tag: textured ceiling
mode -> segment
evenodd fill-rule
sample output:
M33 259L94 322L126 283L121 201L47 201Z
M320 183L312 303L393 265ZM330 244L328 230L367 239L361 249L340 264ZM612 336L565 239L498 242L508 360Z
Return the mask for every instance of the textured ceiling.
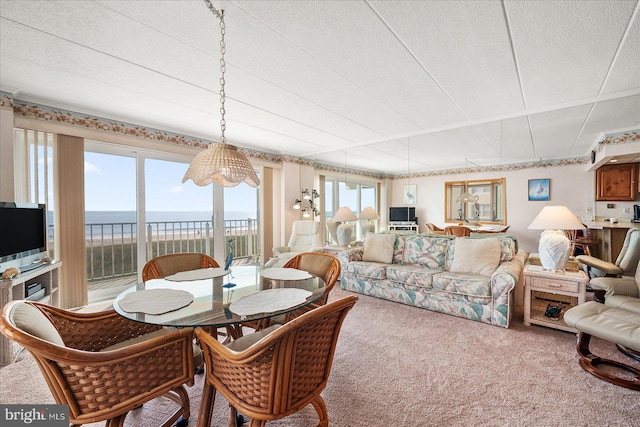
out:
M393 174L465 167L467 160L481 166L586 156L604 133L640 127L640 11L639 1L369 1L213 1L214 5L225 10L227 55L226 92L227 140L241 147L272 153L299 156L329 164ZM18 99L212 140L219 137L219 23L202 1L52 1L0 0L0 88Z

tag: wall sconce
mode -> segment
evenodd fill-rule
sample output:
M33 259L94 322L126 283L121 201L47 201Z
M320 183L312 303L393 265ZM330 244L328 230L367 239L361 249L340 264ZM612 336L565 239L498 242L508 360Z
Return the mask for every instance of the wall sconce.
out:
M302 199L296 199L293 206L293 209L302 210L302 215L305 219L311 216L312 212L314 216L318 216L320 213L314 201L316 199L320 197L320 195L318 191L314 189L310 192L307 188L301 191Z

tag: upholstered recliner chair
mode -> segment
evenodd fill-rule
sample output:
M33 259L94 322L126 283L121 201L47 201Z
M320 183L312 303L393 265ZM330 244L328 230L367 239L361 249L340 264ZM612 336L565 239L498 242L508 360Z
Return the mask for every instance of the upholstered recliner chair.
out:
M292 232L287 246L273 247L274 256L265 265L265 267L282 267L292 258L296 255L303 252L320 251L323 246L320 223L315 221L295 221L292 228Z
M580 255L576 257L579 262L587 266L587 271L589 277L602 276L617 277L634 275L640 258L640 228L636 227L632 227L628 231L625 237L622 248L617 258L615 263L608 262L592 256L584 255Z
M622 309L636 313L640 315L640 263L637 263L635 276L623 276L618 278L614 277L600 277L592 279L590 282L592 289L599 291L604 291L604 303L608 306Z

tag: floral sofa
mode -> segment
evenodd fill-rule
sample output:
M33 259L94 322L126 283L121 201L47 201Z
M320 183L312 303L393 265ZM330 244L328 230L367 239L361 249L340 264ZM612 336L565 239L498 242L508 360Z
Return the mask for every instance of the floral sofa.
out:
M514 288L521 279L527 254L518 250L516 239L511 236L483 234L472 237L460 237L430 234L407 235L390 233L368 233L363 246L346 250L338 255L342 265L341 285L342 289L470 319L507 328L514 308Z

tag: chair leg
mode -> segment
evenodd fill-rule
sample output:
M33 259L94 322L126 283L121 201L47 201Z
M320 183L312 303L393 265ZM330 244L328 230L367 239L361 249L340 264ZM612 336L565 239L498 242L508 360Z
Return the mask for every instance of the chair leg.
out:
M237 409L233 406L229 404L229 414L228 427L237 427L238 417Z
M215 395L216 391L215 387L208 383L205 378L205 381L201 398L200 410L199 412L197 426L200 427L210 427L211 421L215 399Z
M178 427L187 425L190 414L190 403L189 396L184 386L180 386L162 395L166 397L180 405L180 408L175 412L172 415L161 427L170 427L174 425L174 423L178 422Z
M326 405L322 397L319 395L311 402L318 414L320 422L319 421L318 427L328 427L329 423L328 422L328 415Z
M639 362L640 362L640 352L634 350L626 347L619 344L615 345L619 351L629 357Z
M129 412L126 413L108 420L105 423L105 427L123 427L126 416Z
M634 390L640 390L640 370L616 361L599 357L595 355L589 350L589 346L591 335L582 332L578 332L577 351L580 356L579 363L582 368L593 375L603 380L611 383L620 386ZM631 380L616 376L599 368L599 365L604 365L616 368L630 373L636 376Z

